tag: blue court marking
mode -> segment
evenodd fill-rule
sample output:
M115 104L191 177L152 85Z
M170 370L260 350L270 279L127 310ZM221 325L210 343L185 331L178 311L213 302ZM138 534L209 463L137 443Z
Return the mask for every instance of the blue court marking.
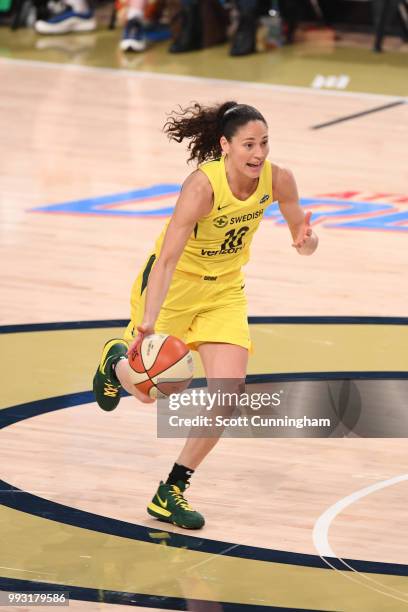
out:
M319 197L300 199L301 206L313 209L313 223L318 222L329 228L386 230L400 232L408 231L408 210L399 210L396 204L384 202L369 202ZM159 184L143 189L139 189L125 192L32 208L29 212L40 212L60 214L83 214L137 217L170 216L175 206L168 206L149 208L150 201L159 198L178 194L181 188L180 184ZM274 220L278 226L286 223L277 207L272 205L265 210L264 217ZM132 202L141 206L136 210L124 210L117 207L123 204ZM331 207L335 210L318 211L322 208Z
M0 479L0 504L14 509L61 523L112 535L160 545L164 537L167 546L186 548L199 552L270 562L311 567L333 571L325 562L329 560L333 568L338 570L401 576L408 576L408 565L332 558L235 544L188 535L166 532L162 528L154 529L78 510L25 492ZM187 601L181 598L160 597L137 593L126 593L84 588L75 586L0 578L0 590L21 591L39 590L68 591L72 599L167 609L186 610ZM92 392L86 391L30 402L0 410L0 429L38 415L95 401ZM408 372L320 372L297 374L290 373L273 375L269 374L248 375L247 380L248 384L263 382L289 380L316 380L342 378L408 378ZM250 323L317 323L392 324L407 325L408 318L368 317L249 317ZM128 320L109 320L5 326L0 327L0 333L23 333L27 331L41 331L63 329L76 329L108 327L124 327ZM302 612L301 609L237 604L218 602L219 612ZM201 610L211 612L216 602L194 600ZM205 379L196 379L193 386L202 386ZM352 570L344 565L344 561L351 566ZM311 609L303 612L317 612Z
M327 228L350 229L368 229L398 231L408 231L408 210L403 210L399 211L394 205L387 203L376 203L359 201L341 200L314 198L301 198L300 202L303 207L312 210L312 226L316 223L320 223ZM264 217L275 219L277 225L284 225L286 222L278 210L273 207L266 209ZM341 210L326 211L319 212L319 207L332 207L336 209L340 206ZM327 223L327 221L335 221L340 220L336 223Z
M322 325L408 325L408 317L353 316L249 316L248 321L250 325L264 324L286 324L295 325L299 324ZM98 320L78 321L4 325L0 326L0 334L36 332L42 331L86 329L107 328L126 328L130 319L114 319L112 320Z
M159 197L175 195L179 193L181 185L177 184L158 184L147 188L134 190L126 192L72 201L45 206L37 207L29 210L28 212L43 212L52 213L97 215L124 216L147 216L170 215L175 207L164 207L159 209L143 210L129 210L115 209L114 206L132 202L140 203L155 199Z
M152 595L77 587L76 586L20 580L16 579L0 578L0 590L19 592L27 592L27 591L68 593L70 599L75 600L151 608L178 610L189 610L193 609L202 612L320 612L316 610L269 606L230 603L191 599L186 600L181 598ZM337 612L333 610L325 612Z
M250 325L257 324L289 324L334 325L408 325L408 317L357 316L249 316L248 321Z
M0 334L36 332L45 331L54 331L84 329L103 329L119 327L120 328L126 328L130 320L126 319L115 319L113 320L76 321L43 323L25 324L13 324L0 326Z
M56 521L56 522L120 537L152 543L160 543L158 536L164 532L163 528L155 529L91 513L57 503L31 494L0 480L0 504L26 513ZM237 544L182 534L170 533L165 544L179 548L185 547L195 551L268 562L313 567L332 571L320 556ZM94 397L92 391L86 391L29 402L0 410L0 429L46 413L94 402ZM344 567L342 559L327 557L335 569L402 576L408 576L408 565L355 560L344 560L352 566L353 570ZM264 373L262 383L276 378ZM202 379L195 382L202 385L204 381Z
M327 198L314 198L301 198L300 202L302 206L313 210L312 223L320 222L328 220L335 220L339 218L350 217L370 216L370 215L388 212L396 212L395 206L388 203L377 203ZM276 207L270 207L264 213L264 217L275 218L278 225L283 225L287 223ZM335 224L324 224L325 227L344 227L344 223L337 223ZM319 212L319 208L333 207L336 210L330 211L326 210ZM408 210L405 218L408 218ZM363 224L365 219L361 220Z

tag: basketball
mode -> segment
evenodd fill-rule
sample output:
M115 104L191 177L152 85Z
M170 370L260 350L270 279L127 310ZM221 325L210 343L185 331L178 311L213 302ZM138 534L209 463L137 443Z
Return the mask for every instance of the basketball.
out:
M191 353L186 344L175 336L164 334L152 334L144 338L141 344L137 343L128 354L128 359L131 370L131 378L138 390L153 398L160 396L168 396L173 393L178 393L187 388L193 376L193 361Z

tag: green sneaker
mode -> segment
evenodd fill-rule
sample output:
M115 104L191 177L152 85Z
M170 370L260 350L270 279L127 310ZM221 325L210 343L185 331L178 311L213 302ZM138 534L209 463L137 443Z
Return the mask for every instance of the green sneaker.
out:
M111 411L115 409L120 401L121 389L121 385L111 371L111 365L113 360L117 360L127 356L128 346L124 340L118 339L114 339L107 342L103 349L101 360L93 380L93 391L98 404L104 411Z
M182 528L191 529L200 529L205 523L204 517L198 512L191 508L183 494L187 486L184 482L180 481L175 485L161 482L155 495L147 508L147 512L159 520L170 523Z

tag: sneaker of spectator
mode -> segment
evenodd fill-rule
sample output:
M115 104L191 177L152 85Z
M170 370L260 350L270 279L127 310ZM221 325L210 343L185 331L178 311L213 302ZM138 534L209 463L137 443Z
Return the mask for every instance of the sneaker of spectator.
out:
M122 38L119 44L120 50L126 52L142 52L146 49L147 43L145 24L146 12L148 8L148 0L128 0L126 10L126 22L122 34Z
M63 34L73 32L88 32L96 29L96 21L92 12L86 0L69 0L69 3L64 0L51 0L48 4L49 16L47 19L37 20L34 27L38 34Z
M127 21L123 31L122 38L119 45L121 50L125 52L143 52L146 48L146 38L143 24L140 18L134 17Z

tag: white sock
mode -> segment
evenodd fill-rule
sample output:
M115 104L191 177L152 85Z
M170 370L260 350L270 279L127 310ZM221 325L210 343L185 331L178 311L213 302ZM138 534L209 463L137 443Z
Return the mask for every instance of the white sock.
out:
M130 20L135 18L141 20L139 21L143 21L144 14L142 10L137 8L134 8L130 6L128 9L127 14L127 20Z
M67 2L72 8L75 12L80 13L88 13L90 10L89 6L86 0L67 0Z

